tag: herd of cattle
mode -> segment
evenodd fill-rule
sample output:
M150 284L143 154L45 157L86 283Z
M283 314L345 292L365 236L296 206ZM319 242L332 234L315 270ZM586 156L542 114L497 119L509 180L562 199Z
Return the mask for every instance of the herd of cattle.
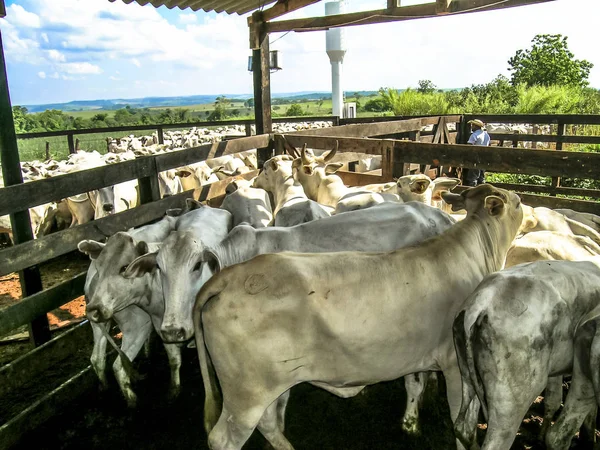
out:
M137 402L131 383L131 364L154 329L164 342L171 372L170 395L180 393L181 347L195 341L206 395L204 421L211 450L240 449L256 427L276 450L293 448L283 433L290 388L305 381L341 397L352 397L371 384L404 376L408 401L402 427L411 431L417 428L419 399L429 371L443 371L458 448L477 448L475 434L480 408L488 423L483 449L509 449L531 403L546 388L544 432L548 449L567 449L573 436L588 416L595 418L600 389L600 258L600 217L571 211L524 206L516 194L487 184L453 194L457 179L408 175L395 182L349 188L336 173L341 164L334 161L336 150L317 156L305 147L297 159L284 154L268 160L255 180L232 182L220 209L189 202L184 210L170 210L160 222L113 235L104 243L84 239L77 247L92 259L85 286L88 314L94 333L93 366L102 384L106 384L106 346L110 341L110 320L114 320L122 332L122 344L112 370L129 406ZM562 402L562 377L571 375L573 381L557 423L548 427Z

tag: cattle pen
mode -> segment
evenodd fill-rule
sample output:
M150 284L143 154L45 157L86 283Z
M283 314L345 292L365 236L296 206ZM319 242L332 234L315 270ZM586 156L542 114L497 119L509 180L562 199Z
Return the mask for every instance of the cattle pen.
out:
M600 143L600 137L564 134L564 127L570 125L600 125L600 116L496 116L483 118L500 123L536 123L553 125L557 132L549 135L491 134L497 145L487 148L476 148L462 144L465 139L465 125L471 116L437 116L427 117L354 120L346 125L286 134L263 134L224 141L155 156L147 156L108 166L6 187L0 190L0 215L13 214L43 203L138 178L142 204L136 208L33 240L16 241L16 245L0 250L0 277L15 272L23 273L24 299L0 312L0 336L29 323L31 339L38 347L0 369L0 396L9 401L1 415L5 421L0 427L0 448L10 447L66 406L96 389L95 375L88 363L91 339L90 325L84 322L50 341L46 313L82 295L86 274L82 273L44 290L37 269L40 264L74 251L82 239L101 240L117 232L158 220L168 208L183 207L188 197L217 206L224 196L226 187L232 179L225 179L199 189L160 199L156 179L159 172L194 162L253 149L262 149L263 158L276 154L288 153L296 156L304 144L313 149L331 149L338 143L340 153L353 152L382 156L381 174L339 172L347 185L362 185L386 181L416 170L444 167L478 167L497 172L596 180L600 178L600 154L560 151L561 143ZM555 182L548 186L508 185L504 187L518 191L526 202L533 206L561 207L600 215L600 205L597 201L564 198L570 196L600 199L600 190L561 187ZM535 140L555 143L558 151L498 146L502 140L513 142ZM421 129L433 125L430 132L421 134ZM256 171L242 175L248 179L255 176ZM41 379L47 380L42 389L36 382Z

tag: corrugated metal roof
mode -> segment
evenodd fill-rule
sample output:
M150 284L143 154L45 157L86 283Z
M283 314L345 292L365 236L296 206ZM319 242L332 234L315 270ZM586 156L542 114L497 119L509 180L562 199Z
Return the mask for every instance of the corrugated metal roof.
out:
M229 14L236 13L240 15L257 10L276 1L277 0L122 0L124 3L129 4L135 2L141 5L151 4L155 7L165 6L170 9L177 7L183 10L186 9L197 11L201 9L207 12L212 11L219 13L224 11ZM108 0L114 2L118 0Z

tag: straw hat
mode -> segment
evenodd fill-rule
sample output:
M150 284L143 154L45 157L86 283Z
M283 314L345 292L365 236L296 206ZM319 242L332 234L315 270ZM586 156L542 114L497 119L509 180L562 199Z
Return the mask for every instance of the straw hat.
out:
M481 120L477 119L472 119L474 120L469 120L467 123L473 124L481 128L484 128L485 125Z

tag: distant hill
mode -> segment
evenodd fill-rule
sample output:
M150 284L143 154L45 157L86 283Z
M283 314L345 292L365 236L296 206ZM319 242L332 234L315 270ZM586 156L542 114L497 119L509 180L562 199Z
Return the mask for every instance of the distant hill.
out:
M61 103L37 105L24 105L30 113L41 112L50 109L54 109L68 112L98 110L114 110L129 106L133 108L180 107L202 104L210 104L215 102L217 95L194 95L190 96L170 97L149 97L130 99L117 99L73 101L65 103ZM305 91L301 92L287 93L273 93L271 97L279 99L300 100L308 100L331 99L331 92ZM252 98L252 94L236 94L234 95L224 95L231 100L246 100ZM347 91L346 96L352 96L357 92L361 95L366 96L377 93L377 91Z

